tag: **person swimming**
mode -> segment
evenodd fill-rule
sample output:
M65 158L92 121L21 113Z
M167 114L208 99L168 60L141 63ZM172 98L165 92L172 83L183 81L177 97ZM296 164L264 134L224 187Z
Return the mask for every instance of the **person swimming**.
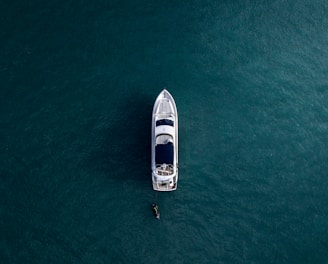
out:
M154 216L158 219L160 219L160 213L158 207L158 205L156 204L152 204L152 209Z

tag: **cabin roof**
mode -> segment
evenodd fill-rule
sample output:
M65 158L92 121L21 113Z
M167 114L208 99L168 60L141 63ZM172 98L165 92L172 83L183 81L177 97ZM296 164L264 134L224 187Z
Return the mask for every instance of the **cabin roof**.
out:
M164 164L162 163L169 164L173 164L174 156L174 152L173 143L171 142L169 142L165 144L160 144L156 145L155 152L156 152L155 154L156 164Z

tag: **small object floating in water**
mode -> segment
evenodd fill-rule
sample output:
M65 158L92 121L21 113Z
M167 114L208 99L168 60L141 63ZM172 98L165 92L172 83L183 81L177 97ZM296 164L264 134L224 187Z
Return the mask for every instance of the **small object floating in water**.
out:
M156 218L156 219L160 219L160 213L158 207L158 205L156 204L152 204L152 209L153 213Z

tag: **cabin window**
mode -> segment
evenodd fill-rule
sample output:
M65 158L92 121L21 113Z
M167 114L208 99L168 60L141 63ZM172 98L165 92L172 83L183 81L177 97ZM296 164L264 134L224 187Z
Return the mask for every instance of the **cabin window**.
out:
M172 126L174 125L174 121L173 120L165 119L160 119L162 120L157 120L156 123L156 127L159 126L163 125Z

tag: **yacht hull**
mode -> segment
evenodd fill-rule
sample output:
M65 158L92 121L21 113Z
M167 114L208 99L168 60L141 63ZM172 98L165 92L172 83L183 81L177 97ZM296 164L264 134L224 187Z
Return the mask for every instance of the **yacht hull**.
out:
M155 191L173 191L177 189L178 177L178 115L175 102L171 94L165 89L158 95L158 96L154 104L152 115L151 142L151 159L152 181L152 186Z

